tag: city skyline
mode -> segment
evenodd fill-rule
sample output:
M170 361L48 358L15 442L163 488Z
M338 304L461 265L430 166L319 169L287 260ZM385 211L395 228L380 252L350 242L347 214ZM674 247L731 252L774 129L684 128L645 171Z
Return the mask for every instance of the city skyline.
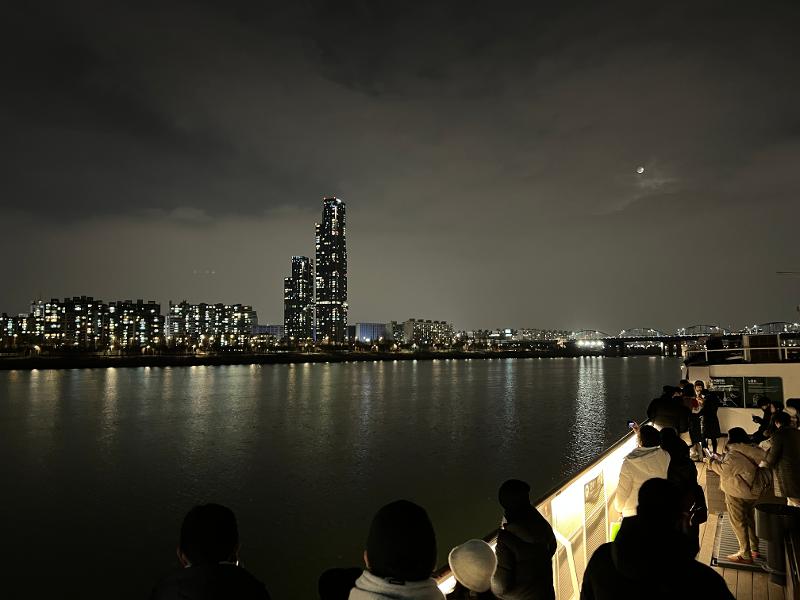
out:
M327 3L268 8L254 3L133 5L113 1L63 5L18 4L7 10L2 46L9 65L0 111L4 126L0 167L0 255L4 256L0 308L12 314L25 311L32 298L94 293L97 297L224 302L248 301L268 323L281 322L287 257L308 255L308 223L315 221L321 194L345 198L349 204L349 320L360 323L425 314L476 329L506 324L613 331L631 327L677 328L696 323L739 324L798 319L800 277L778 271L800 271L800 251L793 242L800 220L797 115L800 87L791 74L800 43L792 25L800 18L800 5L772 2L768 10L750 3L720 2L644 6L634 2L469 7L452 1L426 5Z

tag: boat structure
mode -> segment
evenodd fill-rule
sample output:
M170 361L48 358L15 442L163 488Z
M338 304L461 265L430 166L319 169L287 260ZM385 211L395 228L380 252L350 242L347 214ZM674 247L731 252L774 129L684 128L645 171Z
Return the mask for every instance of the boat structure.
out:
M760 394L771 400L785 401L790 398L800 398L800 342L795 335L784 339L781 335L757 336L742 335L739 340L728 337L723 343L712 342L704 346L685 349L685 365L675 379L702 380L723 399L718 413L723 433L737 425L752 433L758 428L751 417L760 413L757 404ZM559 546L553 559L553 580L556 600L579 599L582 579L589 560L597 548L610 540L621 515L612 507L622 461L638 444L635 435L631 431L574 476L533 503L552 526ZM720 572L736 599L800 599L800 579L798 575L798 554L800 550L800 536L791 533L784 542L784 556L779 558L785 574L779 576L765 564L749 569L738 569L717 562L720 551L725 510L724 497L720 490L718 477L702 463L698 463L698 482L704 487L709 509L708 521L701 525L699 560ZM446 595L455 587L455 580L446 565L435 574L440 588ZM483 538L494 548L497 534L495 530Z

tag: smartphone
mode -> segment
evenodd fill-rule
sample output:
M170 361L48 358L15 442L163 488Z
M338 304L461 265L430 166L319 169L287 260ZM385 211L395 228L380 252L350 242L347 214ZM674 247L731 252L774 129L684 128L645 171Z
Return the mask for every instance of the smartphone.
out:
M708 448L703 448L704 453L705 453L708 458L712 458L713 456L713 452Z
M634 420L629 420L627 423L627 425L629 429L633 429L636 425L636 421Z

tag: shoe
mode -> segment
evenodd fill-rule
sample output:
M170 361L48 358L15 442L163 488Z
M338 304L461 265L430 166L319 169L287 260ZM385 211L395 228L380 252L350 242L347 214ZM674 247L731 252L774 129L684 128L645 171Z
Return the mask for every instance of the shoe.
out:
M744 564L753 564L753 559L744 557L737 553L738 554L733 554L726 557L729 561Z

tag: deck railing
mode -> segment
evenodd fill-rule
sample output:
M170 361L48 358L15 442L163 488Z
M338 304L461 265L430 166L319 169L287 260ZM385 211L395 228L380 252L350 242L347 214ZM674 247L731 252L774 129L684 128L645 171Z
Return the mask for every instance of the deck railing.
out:
M721 364L735 360L757 363L772 362L795 361L800 360L800 346L783 346L759 347L741 347L714 349L686 350L687 361L691 363L692 356L703 355L705 363L714 364L712 359L719 358Z
M533 504L552 526L558 545L553 561L553 580L557 600L567 600L579 597L582 578L589 559L599 546L610 540L612 522L619 518L612 505L617 486L620 468L624 457L637 446L636 436L630 432L569 480L550 491ZM446 565L435 574L441 590L446 594L453 590L456 581ZM494 548L497 536L497 529L483 538Z

